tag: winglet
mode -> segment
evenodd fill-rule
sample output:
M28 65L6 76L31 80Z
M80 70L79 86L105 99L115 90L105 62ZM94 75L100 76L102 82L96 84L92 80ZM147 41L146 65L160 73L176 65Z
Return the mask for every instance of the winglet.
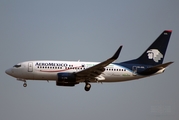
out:
M117 59L120 53L123 46L120 46L116 52L110 59L115 59L113 60Z

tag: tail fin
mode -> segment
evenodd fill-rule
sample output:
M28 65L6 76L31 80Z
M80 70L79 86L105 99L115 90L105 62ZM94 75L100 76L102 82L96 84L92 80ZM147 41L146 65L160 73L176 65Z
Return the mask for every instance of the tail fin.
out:
M136 60L128 61L128 62L140 64L155 65L157 65L162 64L165 56L166 51L170 38L172 31L173 30L166 30L161 33L161 34L151 45L139 58L135 59Z

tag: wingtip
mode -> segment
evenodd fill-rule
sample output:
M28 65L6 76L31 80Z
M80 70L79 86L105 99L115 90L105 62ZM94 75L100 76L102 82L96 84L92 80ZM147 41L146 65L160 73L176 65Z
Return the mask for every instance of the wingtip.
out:
M123 46L121 45L116 52L112 57L112 59L117 59L120 53Z
M118 49L118 50L121 49L122 49L123 45L121 45Z
M123 46L122 44L118 49L120 52Z

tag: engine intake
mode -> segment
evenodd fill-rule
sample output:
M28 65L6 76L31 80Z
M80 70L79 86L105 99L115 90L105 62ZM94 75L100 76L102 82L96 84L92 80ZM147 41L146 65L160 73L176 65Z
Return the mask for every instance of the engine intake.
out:
M76 81L76 75L73 73L59 73L57 74L58 78L56 82L56 85L59 86L76 86L74 85L79 83L77 82Z

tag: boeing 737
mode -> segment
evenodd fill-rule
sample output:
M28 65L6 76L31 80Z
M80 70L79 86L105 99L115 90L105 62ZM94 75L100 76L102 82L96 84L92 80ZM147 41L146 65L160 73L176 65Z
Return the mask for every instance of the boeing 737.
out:
M131 60L119 63L114 62L118 57L121 51L122 47L121 45L113 56L106 60L100 63L96 62L69 61L60 61L42 60L28 61L19 63L15 65L11 68L4 71L9 75L16 78L20 81L24 82L23 86L26 87L27 85L26 80L36 80L55 81L57 86L74 86L77 84L84 82L85 84L84 90L89 91L91 87L90 83L117 82L121 82L133 80L151 76L159 74L164 72L167 66L168 66L174 62L163 63L167 47L171 36L172 30L164 30L161 34L141 56L136 59Z

